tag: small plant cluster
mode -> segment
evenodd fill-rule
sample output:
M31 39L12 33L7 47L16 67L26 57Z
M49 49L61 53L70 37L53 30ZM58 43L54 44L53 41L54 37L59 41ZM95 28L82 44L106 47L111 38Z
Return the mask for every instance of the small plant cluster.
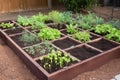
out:
M67 26L67 32L68 34L72 34L72 37L82 42L86 42L90 41L91 35L86 31L81 31L81 33L78 29L78 25L76 24L77 25L70 24L68 25Z
M78 32L78 25L76 24L77 25L70 24L68 25L67 26L67 33L69 34L73 34L77 32Z
M70 12L62 12L64 13L57 11L53 11L48 13L48 17L49 19L54 21L56 23L61 23L72 22L72 13Z
M120 33L120 30L117 29L112 26L113 25L107 24L103 24L101 25L97 25L93 30L94 32L101 35L105 35L106 38L112 40L119 42L120 42L120 35L119 37Z
M30 26L28 25L32 26L32 29L40 29L46 27L46 25L44 23L45 20L47 20L47 16L42 14L42 13L37 14L39 15L35 15L29 18L25 16L21 17L23 16L18 16L17 22L21 25L24 26Z
M97 26L93 28L93 31L98 34L103 35L109 34L111 31L112 30L113 30L112 26L109 24L103 24L101 25L97 25Z
M120 20L112 20L107 23L109 24L116 28L120 30Z
M33 46L31 46L27 48L25 48L25 51L30 55L33 57L37 56L35 55L41 56L39 55L44 55L50 53L53 49L54 51L54 47L51 46L51 43L46 41L47 42L45 42L41 44L37 44Z
M0 27L4 29L13 28L14 26L14 24L12 23L6 23L2 22L0 25Z
M105 21L103 19L97 16L93 13L90 13L87 15L82 16L84 15L80 15L80 17L79 17L77 22L81 27L83 29L90 29L95 26L99 24L101 24Z
M78 32L72 35L72 37L82 42L86 42L90 41L91 36L88 32L84 31L82 32Z
M61 32L59 30L50 28L43 28L43 30L42 28L38 34L38 37L42 40L52 40L57 39L61 37Z
M61 23L72 22L72 13L70 12L64 12L64 13L57 11L52 11L47 14L49 15L45 15L41 13L40 13L37 15L32 16L28 18L27 16L18 16L17 22L21 25L24 26L30 26L28 25L32 26L32 29L41 29L45 27L46 27L45 22L45 21L50 20L51 20L56 23Z
M68 66L72 64L77 62L77 60L69 57L67 54L63 54L62 52L58 51L52 50L51 53L50 53L46 56L40 58L40 63L42 67L50 73L56 71L65 67L66 66Z
M23 45L31 44L35 42L38 42L39 40L35 35L26 31L23 31L23 33L19 38L19 40L23 42L25 44Z

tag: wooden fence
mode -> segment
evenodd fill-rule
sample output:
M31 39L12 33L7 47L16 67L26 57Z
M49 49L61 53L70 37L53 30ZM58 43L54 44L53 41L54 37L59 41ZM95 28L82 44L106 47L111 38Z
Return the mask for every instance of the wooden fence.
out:
M28 10L42 8L47 8L48 6L48 2L47 1L49 0L0 0L0 13L10 12L19 11Z

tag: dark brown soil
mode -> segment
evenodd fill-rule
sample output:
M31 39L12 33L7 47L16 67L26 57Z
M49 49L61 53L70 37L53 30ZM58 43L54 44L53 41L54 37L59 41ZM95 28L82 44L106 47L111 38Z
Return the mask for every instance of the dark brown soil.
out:
M66 51L68 52L72 55L81 60L84 60L94 56L100 53L100 52L90 48L86 46L81 46L83 47L79 47Z
M17 33L21 33L24 29L20 28L16 28L14 29L10 29L5 31L8 35Z
M112 42L108 41L104 39L101 40L100 40L96 42L88 43L90 45L103 51L106 51L111 49L119 45Z
M54 28L59 30L67 28L66 27L66 25L64 24L51 24L47 26L50 26L48 27Z
M54 41L53 44L62 49L64 49L76 46L76 45L81 44L69 38L65 38L65 39Z
M47 20L46 19L45 24L53 23L53 21L51 20Z
M98 36L91 34L90 33L91 36L91 40L97 39L98 37Z

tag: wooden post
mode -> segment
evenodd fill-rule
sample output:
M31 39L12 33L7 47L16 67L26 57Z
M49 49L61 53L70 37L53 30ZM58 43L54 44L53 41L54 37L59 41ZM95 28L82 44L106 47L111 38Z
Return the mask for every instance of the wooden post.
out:
M52 6L52 0L48 0L48 8L50 8L51 10Z

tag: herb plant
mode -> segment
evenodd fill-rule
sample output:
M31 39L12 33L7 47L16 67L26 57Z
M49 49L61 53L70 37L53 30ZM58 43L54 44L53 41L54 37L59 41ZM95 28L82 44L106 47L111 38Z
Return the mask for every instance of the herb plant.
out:
M5 22L1 23L0 25L3 29L12 28L14 27L14 24L12 23L3 23Z
M71 65L71 63L75 63L78 61L75 59L70 58L68 55L61 53L63 52L52 50L48 55L40 58L40 63L42 67L50 73L58 70L63 68L63 67Z
M72 34L76 33L77 31L78 33L78 25L76 24L77 25L70 24L68 25L67 26L67 33Z
M19 38L20 41L24 42L25 45L35 43L33 42L38 42L39 40L35 35L26 31L23 32L23 33Z
M42 40L53 40L59 38L61 36L61 32L59 30L50 28L43 28L43 30L42 28L38 34L38 37Z
M82 42L86 42L90 41L91 36L88 32L84 31L82 32L78 32L72 35L72 37Z

